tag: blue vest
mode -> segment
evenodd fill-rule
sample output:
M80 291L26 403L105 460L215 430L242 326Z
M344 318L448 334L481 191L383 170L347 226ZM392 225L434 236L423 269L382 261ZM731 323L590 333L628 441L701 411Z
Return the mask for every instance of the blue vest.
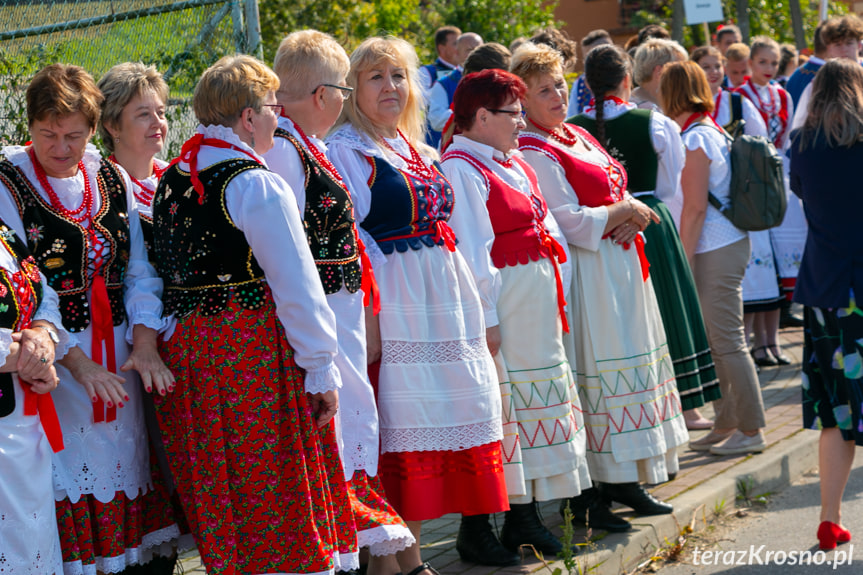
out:
M798 68L791 76L788 80L785 89L791 95L795 108L798 104L802 93L809 84L814 78L822 64L814 63L808 60L804 65Z
M433 176L431 180L420 180L409 172L398 170L387 161L371 156L372 172L370 179L371 202L369 213L361 225L375 240L384 254L390 254L395 250L405 253L409 248L415 250L444 244L444 240L434 241L436 221L447 221L451 215L454 201L453 189L441 172L437 161L432 168Z
M444 88L448 98L448 103L452 105L456 89L463 75L462 71L458 70L455 70L444 77L439 81L440 85Z

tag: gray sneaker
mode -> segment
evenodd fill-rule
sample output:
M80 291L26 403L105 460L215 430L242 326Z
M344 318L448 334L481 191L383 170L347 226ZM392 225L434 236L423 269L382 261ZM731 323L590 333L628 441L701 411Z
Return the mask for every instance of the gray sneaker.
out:
M759 430L755 435L749 436L738 430L729 438L725 441L719 444L711 446L709 452L715 455L732 455L762 452L767 446L763 433Z

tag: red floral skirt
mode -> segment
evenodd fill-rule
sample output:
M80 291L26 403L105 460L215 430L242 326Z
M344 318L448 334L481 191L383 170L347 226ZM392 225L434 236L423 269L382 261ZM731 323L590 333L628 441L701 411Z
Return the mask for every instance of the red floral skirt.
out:
M494 513L509 509L504 477L500 442L495 442L460 451L389 452L381 454L380 465L382 481L388 500L405 521L419 521L437 518L449 513L460 513L466 515Z
M359 547L368 547L371 554L378 556L390 555L411 546L415 541L405 523L385 498L384 491L379 476L368 476L364 470L356 470L348 484L354 518L356 522Z
M339 556L356 558L356 531L332 423L321 429L316 428L304 390L304 375L295 363L270 294L259 310L245 310L232 301L226 310L214 316L193 315L180 321L172 338L162 345L162 355L177 380L173 395L155 398L160 428L181 502L207 571L210 575L258 573L321 573L338 567ZM342 561L341 569L351 562Z
M82 568L71 571L81 571L87 566L94 566L99 572L114 573L124 570L126 566L147 562L151 559L151 550L163 543L176 539L180 533L175 522L170 500L157 490L150 490L145 494L130 500L123 491L118 491L113 499L106 503L101 503L91 495L84 495L74 504L67 498L55 503L64 563L80 564Z

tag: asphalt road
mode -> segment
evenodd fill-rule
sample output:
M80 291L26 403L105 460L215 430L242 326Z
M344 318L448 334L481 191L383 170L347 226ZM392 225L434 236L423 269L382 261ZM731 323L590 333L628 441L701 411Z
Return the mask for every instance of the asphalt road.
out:
M826 553L818 551L816 532L819 523L820 495L818 479L815 473L808 474L799 481L780 493L770 495L765 511L752 513L748 518L729 520L715 543L707 545L690 540L682 563L664 565L657 571L661 575L823 575L834 573L846 575L863 574L863 449L858 449L854 466L843 500L843 525L852 532L852 541Z

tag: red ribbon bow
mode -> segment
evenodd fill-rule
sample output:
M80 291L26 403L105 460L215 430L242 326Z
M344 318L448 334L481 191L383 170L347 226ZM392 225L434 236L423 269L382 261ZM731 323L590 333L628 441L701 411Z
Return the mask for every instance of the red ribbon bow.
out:
M366 252L365 246L357 233L356 238L360 254L361 266L361 288L364 293L363 305L367 308L371 301L372 307L373 315L378 315L381 309L379 289L376 280L370 260Z
M29 416L39 415L42 426L53 452L56 453L64 449L64 445L62 431L59 422L52 396L48 393L44 394L39 394L33 391L31 387L24 382L19 380L24 393L24 415Z
M93 277L91 307L91 325L92 329L91 350L92 360L102 366L103 358L103 342L107 352L107 369L112 373L117 373L113 325L113 319L105 282L103 276L98 274ZM93 406L94 422L111 422L116 420L117 406L106 407L102 399L98 397Z
M559 264L567 262L566 250L549 234L545 233L542 237L542 246L548 253L554 269L557 293L557 299L559 311L562 322L563 331L567 333L570 331L568 322L565 311L566 302L565 297L565 293Z
M433 241L437 243L443 240L445 247L451 252L456 252L456 237L452 229L445 220L436 220L433 225L432 231L433 233Z

